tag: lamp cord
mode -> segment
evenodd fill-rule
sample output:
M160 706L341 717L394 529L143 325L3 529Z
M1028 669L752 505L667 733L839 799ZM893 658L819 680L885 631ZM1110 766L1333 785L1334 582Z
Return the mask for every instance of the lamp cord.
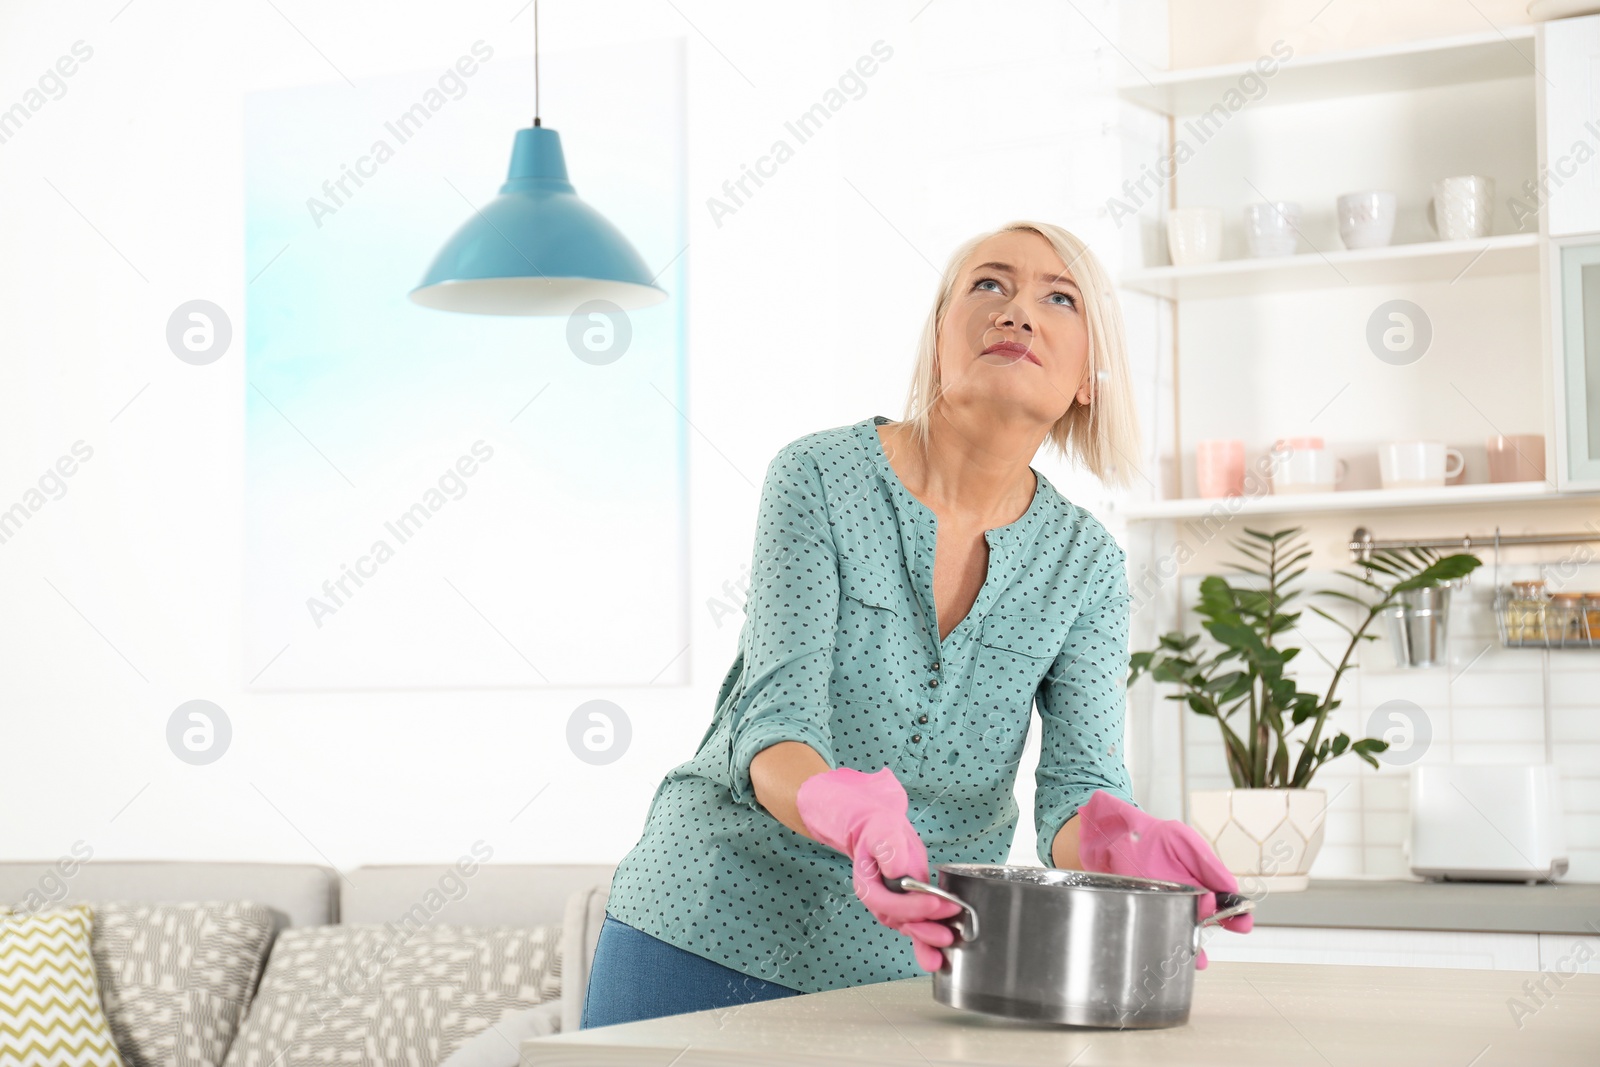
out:
M538 34L538 0L534 0L534 29L535 45L534 68L535 94L535 114L533 120L533 126L537 127L541 125L539 114L539 57Z

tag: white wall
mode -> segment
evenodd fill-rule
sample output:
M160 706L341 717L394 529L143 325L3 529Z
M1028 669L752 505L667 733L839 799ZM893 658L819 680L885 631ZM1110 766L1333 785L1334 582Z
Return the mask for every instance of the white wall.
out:
M635 840L660 774L692 754L734 650L738 618L717 625L706 605L747 567L761 473L774 451L797 435L881 413L899 418L914 340L948 249L973 231L1017 217L1040 216L1081 232L1116 271L1128 239L1096 214L1120 178L1123 120L1105 87L1131 75L1115 48L1118 14L1109 0L1071 5L890 2L779 6L707 2L548 3L540 11L544 46L680 36L687 40L689 131L689 331L692 641L689 687L570 690L518 689L259 694L241 688L242 334L227 357L205 368L179 363L165 347L164 322L178 303L201 296L232 310L243 307L240 93L252 89L441 67L482 36L509 62L532 54L532 20L521 1L319 5L297 0L241 5L111 2L92 5L9 5L0 10L1 106L82 39L94 54L0 151L0 499L15 499L80 438L95 454L0 553L0 858L50 858L85 840L97 856L295 860L339 864L455 858L481 837L499 860L616 861ZM704 206L881 38L895 50L867 88L720 226ZM564 745L567 714L593 696L617 700L633 722L632 750L614 764L592 768ZM217 702L233 723L231 748L216 764L191 767L169 752L164 731L174 707L197 697ZM1127 302L1141 382L1156 383L1161 320L1140 297ZM1097 489L1047 455L1036 463L1069 495L1096 509ZM1164 41L1158 10L1127 4L1144 40ZM543 84L545 119L559 130L561 96L583 88ZM1034 863L1027 815L1016 855ZM581 195L582 159L569 159Z

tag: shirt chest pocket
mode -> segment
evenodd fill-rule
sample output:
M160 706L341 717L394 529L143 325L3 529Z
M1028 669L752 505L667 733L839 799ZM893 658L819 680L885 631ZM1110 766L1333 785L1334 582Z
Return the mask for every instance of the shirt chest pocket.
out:
M881 566L840 556L840 590L838 628L836 647L857 656L864 655L875 661L883 659L885 642L894 630L903 607L900 590L894 574Z
M978 639L983 646L1015 654L1018 665L1029 666L1041 660L1053 659L1063 647L1069 624L1064 620L1042 614L992 610L984 620Z
M974 646L973 695L965 722L969 747L983 763L1015 768L1026 740L1034 693L1063 645L1069 622L1050 616L1011 611L992 611L984 620Z
M831 693L835 700L853 702L875 709L873 714L883 714L880 709L892 707L897 689L894 666L900 639L900 617L904 607L901 590L895 575L884 567L841 556L839 578L840 592Z
M840 556L840 613L841 629L849 622L863 623L870 628L887 628L903 610L903 595L895 575L880 566Z

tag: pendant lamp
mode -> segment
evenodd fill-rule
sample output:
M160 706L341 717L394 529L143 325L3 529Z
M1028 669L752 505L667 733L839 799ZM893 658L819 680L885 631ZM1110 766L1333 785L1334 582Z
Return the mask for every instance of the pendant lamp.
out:
M649 306L667 299L639 254L620 230L577 196L568 176L558 132L541 126L538 99L538 0L534 0L535 110L532 127L516 131L508 177L495 199L477 211L448 239L409 298L419 305L442 310L491 315L568 315L587 300L606 300L626 310Z

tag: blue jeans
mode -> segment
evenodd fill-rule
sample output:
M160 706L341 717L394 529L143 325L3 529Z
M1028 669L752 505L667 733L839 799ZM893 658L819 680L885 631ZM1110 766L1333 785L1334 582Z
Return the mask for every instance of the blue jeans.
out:
M579 1027L584 1029L797 995L800 991L752 977L672 945L624 923L606 913L599 935Z

